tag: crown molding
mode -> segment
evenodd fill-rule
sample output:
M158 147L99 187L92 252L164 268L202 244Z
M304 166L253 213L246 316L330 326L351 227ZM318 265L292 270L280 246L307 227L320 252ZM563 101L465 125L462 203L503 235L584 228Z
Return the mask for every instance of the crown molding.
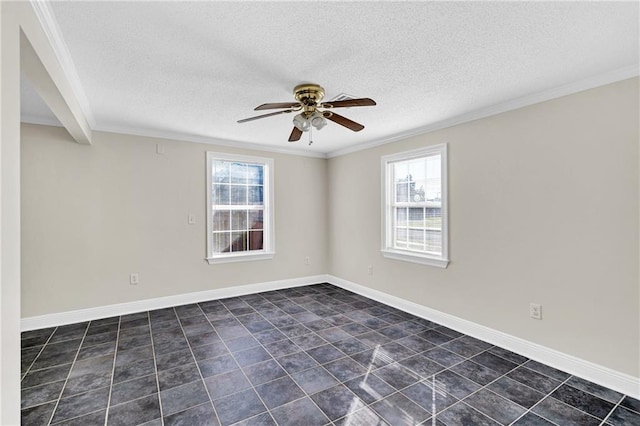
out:
M29 1L51 45L55 55L66 77L82 111L89 125L93 129L95 126L95 119L91 110L89 102L80 80L78 74L67 45L63 37L50 5L50 1L34 0Z
M265 145L239 141L218 139L211 137L184 134L182 133L156 130L123 126L99 126L93 129L95 131L121 134L170 140L195 143L200 143L213 145L230 147L240 149L253 150L263 152L271 152L290 155L301 156L316 158L327 158L325 153L319 152L307 151L302 149L284 148L277 146Z
M21 114L20 123L32 124L49 126L58 127L65 127L54 117L37 116L25 114Z
M640 65L633 65L608 72L553 88L533 93L504 102L479 109L435 123L430 124L396 134L390 137L381 138L353 146L329 152L326 155L328 159L364 150L435 131L514 110L602 86L635 77L640 74Z

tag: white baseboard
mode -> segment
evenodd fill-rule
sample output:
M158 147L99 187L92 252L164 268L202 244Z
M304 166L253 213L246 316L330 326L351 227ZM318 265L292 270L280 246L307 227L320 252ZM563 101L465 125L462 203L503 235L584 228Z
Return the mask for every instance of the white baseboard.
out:
M390 295L331 275L326 279L329 283L420 317L440 324L476 338L501 347L574 375L636 398L640 398L640 378L635 377L558 351L472 322L467 320L426 307L395 296Z
M136 301L52 314L23 318L21 320L21 331L25 331L69 324L86 321L175 306L244 295L280 289L290 288L326 282L329 276L325 275L312 276L265 282L196 292Z
M330 275L311 276L216 289L85 309L26 318L21 319L21 330L25 331L92 320L162 308L250 294L273 290L290 288L326 282L412 314L440 324L479 339L501 347L577 376L636 398L640 398L640 379L611 369L469 321L340 278Z

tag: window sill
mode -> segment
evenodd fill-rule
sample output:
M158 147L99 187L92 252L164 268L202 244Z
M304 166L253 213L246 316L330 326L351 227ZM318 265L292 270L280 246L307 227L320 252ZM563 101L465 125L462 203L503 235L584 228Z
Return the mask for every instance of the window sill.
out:
M403 251L386 249L382 251L383 256L387 258L421 264L438 267L443 269L447 268L449 261L448 259L436 258L420 254Z
M252 261L269 260L273 258L276 252L268 252L270 253L260 252L262 253L250 254L230 255L215 257L206 258L206 261L210 264L228 263L239 262Z

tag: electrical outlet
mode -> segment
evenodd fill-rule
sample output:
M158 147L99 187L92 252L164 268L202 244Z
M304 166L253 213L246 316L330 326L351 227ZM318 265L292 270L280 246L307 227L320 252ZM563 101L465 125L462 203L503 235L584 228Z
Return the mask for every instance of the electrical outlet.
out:
M373 275L373 266L369 265L367 269L368 273L368 275Z
M534 319L541 320L541 310L542 308L540 304L532 303L530 303L529 312L530 317Z
M130 276L130 283L131 285L135 285L139 284L139 274L137 273L131 273Z
M307 255L304 259L304 264L306 265L310 265L310 257L308 256Z

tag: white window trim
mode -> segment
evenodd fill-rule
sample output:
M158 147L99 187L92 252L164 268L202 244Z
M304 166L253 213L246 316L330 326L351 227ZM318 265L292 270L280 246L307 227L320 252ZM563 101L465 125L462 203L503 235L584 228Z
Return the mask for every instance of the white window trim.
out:
M268 260L273 258L275 254L275 250L274 195L274 160L270 158L223 153L206 151L206 209L207 255L206 259L209 264L213 264L248 261ZM265 165L265 170L263 178L264 186L264 203L263 224L264 228L263 237L263 250L256 250L245 252L241 252L218 254L212 254L213 241L212 218L211 205L212 207L211 193L212 183L212 162L215 158L227 161L236 161L246 163L253 163Z
M382 219L382 255L387 258L443 268L447 267L449 263L448 248L448 199L447 144L445 143L381 157ZM394 162L403 161L435 154L441 154L441 183L442 187L441 200L442 230L442 256L433 256L425 253L399 249L393 247L391 226L392 222L392 203L390 198L394 192L392 187L394 183L389 177L390 164Z

